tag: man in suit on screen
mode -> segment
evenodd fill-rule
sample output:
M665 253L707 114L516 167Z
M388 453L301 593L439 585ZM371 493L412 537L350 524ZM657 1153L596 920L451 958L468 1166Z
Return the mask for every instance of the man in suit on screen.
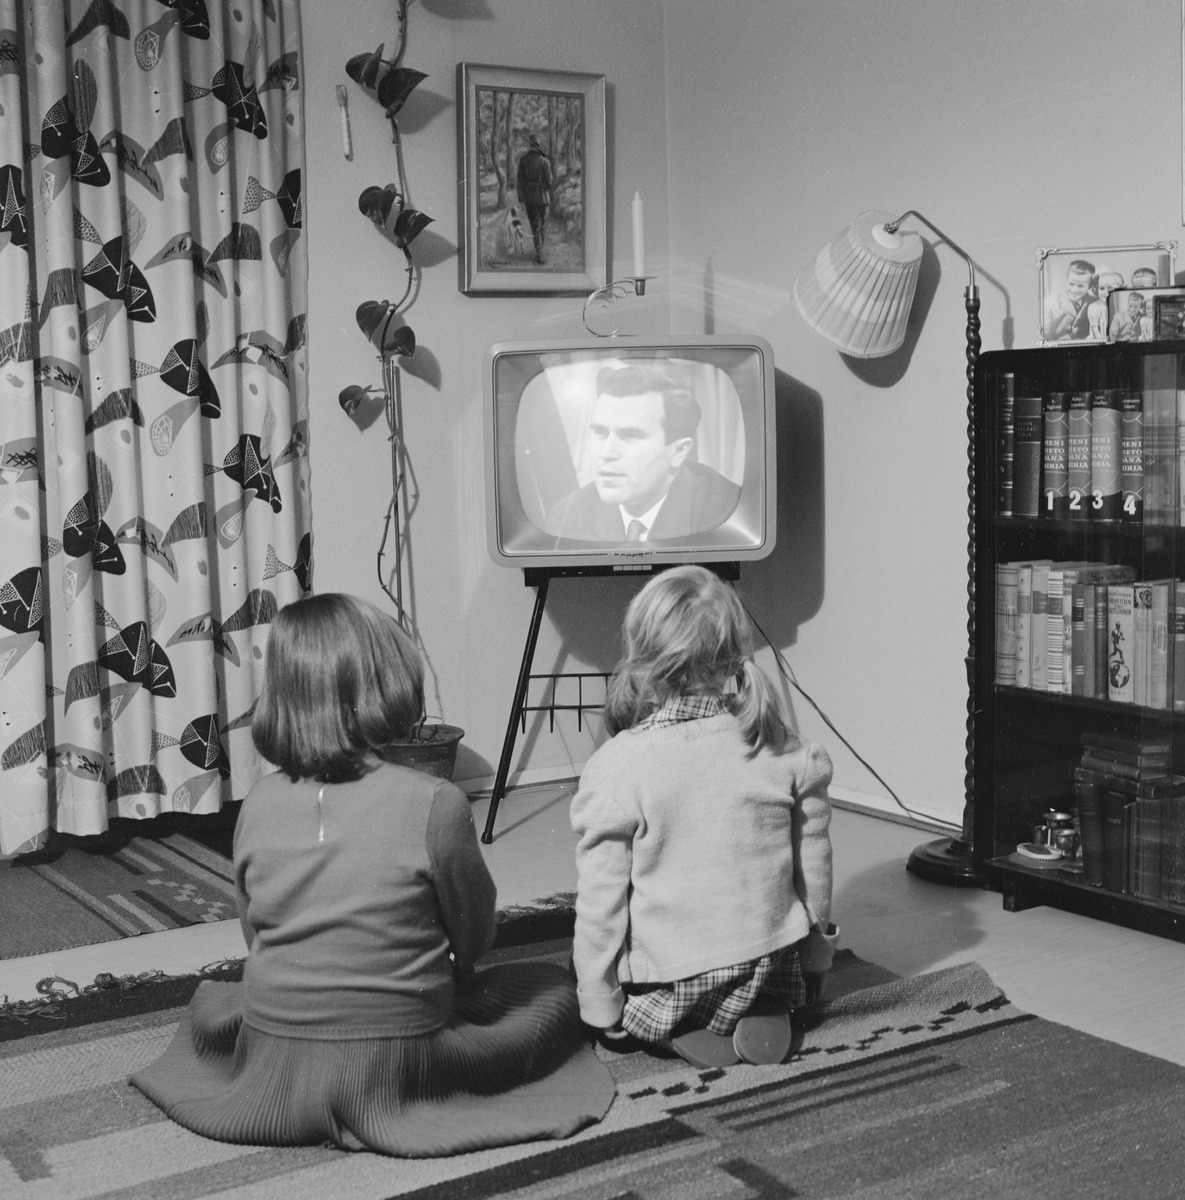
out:
M650 362L602 369L597 380L597 397L588 427L594 470L592 481L560 500L546 516L547 531L560 537L609 542L645 542L690 536L719 527L733 512L741 495L739 486L711 468L688 460L702 411L690 387L661 362Z

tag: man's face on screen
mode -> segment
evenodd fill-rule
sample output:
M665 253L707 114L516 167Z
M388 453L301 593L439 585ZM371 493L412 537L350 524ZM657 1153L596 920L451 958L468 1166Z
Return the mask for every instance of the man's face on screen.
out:
M685 437L667 443L664 425L662 396L655 391L638 395L621 397L603 394L596 400L589 428L595 472L594 480L600 499L607 504L624 506L633 516L644 513L662 498L690 449L691 439Z

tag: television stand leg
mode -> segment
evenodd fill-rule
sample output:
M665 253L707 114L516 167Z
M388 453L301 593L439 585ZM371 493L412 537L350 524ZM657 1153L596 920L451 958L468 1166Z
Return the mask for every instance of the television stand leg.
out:
M522 718L536 643L549 588L550 576L546 573L542 573L538 582L535 603L515 690L512 706L484 829L480 839L483 844L490 844L493 840L493 829L501 799L504 795L519 725Z

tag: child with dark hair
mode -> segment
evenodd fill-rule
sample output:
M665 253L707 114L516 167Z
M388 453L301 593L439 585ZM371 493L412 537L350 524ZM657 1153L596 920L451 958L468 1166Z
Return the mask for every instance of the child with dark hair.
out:
M656 575L632 600L624 622L625 654L611 678L604 716L611 739L590 756L571 806L571 822L579 840L574 962L582 1018L612 1039L626 1036L667 1045L697 1066L781 1062L791 1045L790 1009L820 1001L836 938L831 917L830 758L818 744L800 742L786 725L769 681L753 661L750 625L736 592L703 566L681 566Z
M424 671L413 643L392 617L350 595L326 594L290 604L277 615L269 635L264 683L251 726L258 750L280 770L258 782L244 801L235 832L234 869L241 924L248 948L242 983L201 982L165 1054L130 1080L177 1122L204 1136L236 1143L283 1145L322 1143L405 1156L441 1155L539 1138L567 1136L603 1117L615 1092L607 1071L584 1042L572 980L560 965L536 962L474 969L494 937L495 887L480 853L467 797L452 784L394 763L391 745L421 719Z

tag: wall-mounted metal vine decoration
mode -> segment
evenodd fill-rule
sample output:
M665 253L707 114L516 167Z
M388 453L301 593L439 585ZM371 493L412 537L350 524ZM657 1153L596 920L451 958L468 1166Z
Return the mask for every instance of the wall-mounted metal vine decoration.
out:
M409 0L398 0L399 35L395 55L384 58L385 45L349 58L345 69L350 78L382 105L391 128L396 160L397 182L369 186L359 195L358 208L405 254L406 286L398 300L367 300L360 304L355 315L360 330L376 349L382 366L382 386L350 384L339 393L339 403L347 416L352 417L366 400L381 393L391 442L392 496L386 517L377 562L380 584L394 602L401 621L410 626L403 604L403 559L399 501L405 482L400 383L395 358L409 359L416 350L416 336L402 315L413 301L418 279L410 245L433 219L410 205L397 117L411 93L427 77L425 73L400 65L407 41L407 11ZM394 593L383 574L382 563L388 536L393 527L395 540Z

